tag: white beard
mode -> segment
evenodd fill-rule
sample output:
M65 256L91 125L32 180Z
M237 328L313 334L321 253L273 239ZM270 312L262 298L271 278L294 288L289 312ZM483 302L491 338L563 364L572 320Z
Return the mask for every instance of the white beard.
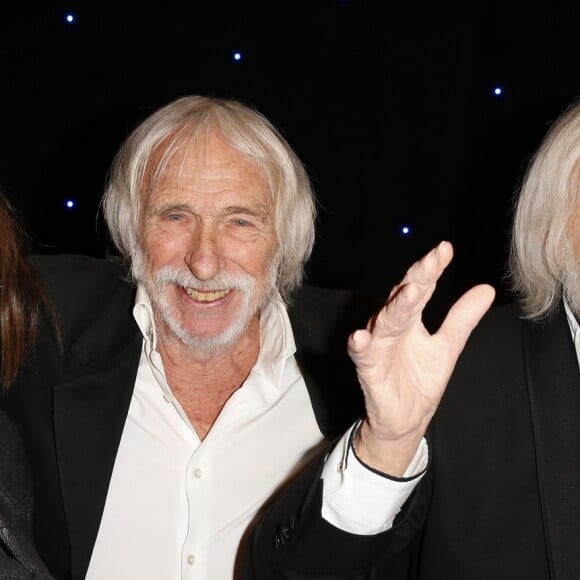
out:
M177 339L185 346L193 349L210 352L230 347L237 341L247 328L253 317L262 310L271 298L275 284L277 268L274 263L269 268L265 288L260 292L255 278L247 274L239 274L219 273L210 280L202 281L197 279L188 269L171 266L162 267L153 277L145 275L145 261L142 251L133 261L132 271L134 279L144 284L147 290L154 312ZM213 336L202 336L194 334L183 326L176 315L175 308L168 299L166 290L171 284L185 289L194 288L206 291L233 289L241 293L243 297L243 303L234 321L222 332Z

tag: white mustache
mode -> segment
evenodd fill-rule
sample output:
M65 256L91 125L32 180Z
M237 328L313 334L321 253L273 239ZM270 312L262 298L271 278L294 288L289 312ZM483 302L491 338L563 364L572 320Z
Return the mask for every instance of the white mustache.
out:
M165 266L155 273L153 283L158 287L171 284L186 288L193 288L200 291L214 291L235 289L244 292L251 292L254 288L256 283L254 278L246 274L233 274L225 272L221 272L217 274L212 278L208 280L200 280L188 270L171 266Z

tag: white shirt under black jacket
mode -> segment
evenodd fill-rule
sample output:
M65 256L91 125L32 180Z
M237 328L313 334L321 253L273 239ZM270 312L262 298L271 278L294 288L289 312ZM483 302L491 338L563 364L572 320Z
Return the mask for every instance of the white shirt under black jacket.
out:
M316 421L305 384L294 357L295 342L287 312L281 300L273 300L262 312L260 324L261 344L258 359L242 387L232 394L205 439L201 442L167 383L160 355L156 349L157 340L150 302L144 289L139 287L133 313L144 339L134 391L114 467L99 531L86 578L90 580L227 580L232 578L237 547L244 531L259 508L298 463L307 451L321 442L323 438ZM405 476L414 478L408 481L394 481L369 471L351 455L345 462L349 447L348 431L327 460L324 470L324 492L323 517L338 528L355 533L370 534L387 529L424 472L429 452L423 442Z

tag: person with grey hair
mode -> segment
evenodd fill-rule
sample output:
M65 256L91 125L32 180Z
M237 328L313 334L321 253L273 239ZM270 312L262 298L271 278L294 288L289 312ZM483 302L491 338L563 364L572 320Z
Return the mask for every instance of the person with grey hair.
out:
M71 579L153 579L305 578L312 577L359 578L368 573L381 578L419 531L429 500L428 448L424 435L456 356L494 297L491 287L479 286L462 296L435 337L427 336L417 316L452 254L451 244L443 243L412 267L384 305L365 301L357 294L302 286L303 268L314 243L315 201L304 167L278 131L257 111L236 101L195 96L178 99L149 116L128 137L115 158L103 202L104 213L114 241L122 255L122 264L80 256L37 256L34 263L58 314L63 354L54 347L54 337L42 323L32 357L2 404L23 434L35 481L35 535L39 551L55 577ZM266 507L276 496L293 509L279 522ZM415 364L419 352L431 359L427 365Z
M575 580L580 578L580 553L577 548L580 531L580 387L580 101L569 106L553 123L528 166L514 206L508 274L514 298L510 303L492 307L469 338L428 431L432 458L433 495L422 539L412 558L415 573L409 577L421 579L484 580L503 578L511 580Z

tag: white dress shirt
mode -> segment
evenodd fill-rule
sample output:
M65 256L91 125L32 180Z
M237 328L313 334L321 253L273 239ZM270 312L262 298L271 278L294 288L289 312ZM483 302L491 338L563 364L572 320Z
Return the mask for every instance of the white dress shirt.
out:
M281 300L274 300L262 313L260 322L261 344L258 360L243 385L230 397L205 439L201 442L167 383L160 355L156 350L157 338L150 302L143 288L139 287L133 315L144 337L143 347L131 403L113 470L102 519L86 580L230 580L233 576L237 548L242 535L259 508L300 462L307 451L324 441L313 412L307 389L294 357L295 343L288 315ZM345 530L357 533L375 533L388 528L421 476L408 481L390 480L367 470L350 452L347 432L327 460L324 473L324 498L323 516L331 523ZM412 476L425 470L428 453L424 442L407 474Z
M566 301L564 301L565 310L572 337L575 347L577 357L580 363L580 327L578 321L576 317L570 308Z

